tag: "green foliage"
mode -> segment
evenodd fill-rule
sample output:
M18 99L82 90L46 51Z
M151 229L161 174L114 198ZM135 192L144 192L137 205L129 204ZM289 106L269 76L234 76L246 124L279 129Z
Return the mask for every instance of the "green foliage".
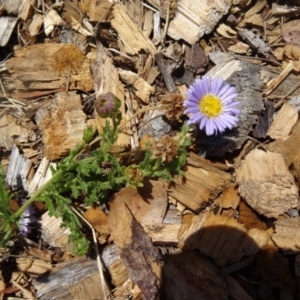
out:
M0 228L0 247L4 247L7 241L8 241L9 235L7 233L11 232L11 223L12 213L9 207L10 207L10 199L13 197L9 193L6 187L5 180L5 174L3 169L1 165L0 168L0 221L1 219Z
M7 191L4 187L4 179L1 179L0 192L1 199L0 206L0 215L3 222L1 228L1 233L6 233L12 228L10 225L13 221L17 221L28 205L35 201L43 201L49 211L50 215L62 218L62 226L70 228L69 240L74 243L74 252L79 255L85 254L89 248L89 243L82 233L82 224L78 217L73 211L72 206L74 202L83 202L87 205L91 205L96 202L104 203L112 193L117 191L126 186L142 186L144 177L156 178L160 177L171 182L173 173L183 175L182 169L186 161L186 147L190 144L190 140L187 136L188 127L184 125L178 140L179 149L177 155L173 160L166 164L162 163L162 159L154 158L150 146L145 153L143 161L138 164L134 164L126 167L122 165L116 155L111 150L117 138L118 128L121 118L121 113L115 113L112 118L112 125L106 120L101 137L101 143L99 148L92 152L87 158L80 154L88 145L91 141L94 135L92 128L87 128L84 133L83 142L72 150L68 156L60 161L56 168L52 168L53 175L51 179L37 192L12 216L8 207L9 199L9 195Z

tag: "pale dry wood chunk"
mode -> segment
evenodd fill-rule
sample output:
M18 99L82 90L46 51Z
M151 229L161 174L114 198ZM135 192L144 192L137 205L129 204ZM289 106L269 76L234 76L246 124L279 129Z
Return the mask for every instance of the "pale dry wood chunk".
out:
M48 89L56 89L66 87L68 82L68 90L80 89L86 92L93 90L93 86L90 71L90 62L83 54L78 47L72 44L49 44L38 44L26 47L15 51L14 56L5 62L5 66L10 74L9 82L5 82L5 85L8 90Z
M16 262L19 269L21 271L27 272L27 273L35 275L40 275L51 270L53 268L52 267L51 263L39 259L27 257L19 257L21 258L16 258Z
M200 38L207 34L211 33L215 26L219 21L228 11L230 7L232 0L205 1L199 5L195 5L195 2L192 0L180 0L177 4L177 12L175 18L170 22L167 34L176 40L183 39L189 43L192 44L196 43Z
M268 130L267 135L276 140L281 139L285 141L288 137L293 127L296 123L298 119L298 113L297 109L292 106L291 104L287 103L285 103L280 110L276 116L273 122Z
M238 206L240 201L240 197L238 191L238 190L234 184L230 184L223 192L215 201L215 203L219 205L221 207L226 209L231 208L236 209Z
M173 246L177 246L177 245L179 241L178 238L178 234L181 227L181 224L154 224L152 225L146 225L143 227L145 231L150 237L152 241L155 245Z
M278 75L278 77L271 79L267 84L267 86L268 90L263 94L268 95L271 93L276 89L278 85L280 85L285 78L290 74L294 67L294 62L290 60L289 60L287 64L284 66L284 70Z
M104 47L100 42L98 42L96 56L92 64L91 69L93 75L94 91L95 89L96 99L101 95L111 92L121 101L121 105L120 110L123 117L121 122L121 126L126 122L125 107L125 103L124 88L123 84L119 81L119 75L117 69L113 66L113 61ZM123 133L119 133L117 142L116 144L121 147L126 148L130 143L130 135ZM106 119L100 117L96 113L96 122L99 133L102 133L102 129L105 124Z
M300 45L286 44L283 49L283 59L284 59L283 63L283 67L285 67L289 62L291 59L294 63L293 70L297 72L299 72L300 70Z
M158 250L153 245L149 236L144 231L141 226L133 217L125 203L118 203L116 200L111 203L110 211L108 215L108 226L111 231L111 235L114 242L120 250L120 255L126 265L130 279L139 286L141 292L141 296L147 299L155 299L158 295L159 278L155 275L155 268L151 265L155 265L160 256Z
M131 71L126 70L118 69L118 71L122 80L131 85L136 89L135 93L143 102L148 103L150 99L150 95L154 93L155 92L155 88L142 78L141 78L135 73Z
M247 231L245 227L234 219L225 216L215 215L211 212L200 213L200 216L187 216L186 221L182 226L179 235L179 247L183 249L198 249L204 254L212 258L218 266L223 267L240 261L245 256L255 255L262 246L266 245L270 237L270 233L269 232L257 229L251 229Z
M123 188L120 192L116 193L110 200L115 205L121 205L122 203L126 204L133 215L142 226L149 225L155 225L163 223L164 216L166 212L168 202L167 198L167 194L165 190L164 185L160 182L152 180L144 180L144 186L137 189L129 187Z
M111 276L112 284L116 286L120 286L124 284L128 279L128 273L125 265L123 261L120 256L120 251L116 245L112 244L110 244L104 248L101 254L101 257L106 268L108 269Z
M299 230L300 222L300 218L298 217L296 218L290 218L278 220L275 223L275 231L273 235L272 234L272 239L278 247L287 252L294 252L299 253L300 251L300 234Z
M36 127L33 122L28 119L22 120L8 113L4 113L0 118L0 148L4 148L6 150L11 150L14 144L24 143L28 143L29 136L32 130Z
M247 29L240 29L239 28L238 33L244 41L246 41L253 50L256 51L262 55L267 58L269 58L269 54L271 50L271 49L268 44L263 41L259 36L252 31Z
M288 170L282 156L278 153L266 152L256 149L249 153L236 170L236 178L241 195L251 207L259 213L269 218L278 216L291 208L296 207L298 203L298 189L295 184L293 176Z
M82 142L83 132L86 127L86 116L82 110L81 97L75 92L71 92L67 93L58 93L55 98L37 111L36 116L36 120L38 127L42 132L42 136L44 147L44 155L50 160L55 160L67 155L74 147Z
M74 258L64 263L59 264L48 274L39 276L34 283L34 286L37 291L36 293L36 297L41 300L52 299L62 299L66 300L81 299L104 299L105 297L102 292L98 269L96 261L83 257ZM109 292L109 290L106 285L106 297ZM85 296L82 293L84 290Z
M25 21L29 19L29 18L32 14L33 10L33 2L30 0L4 0L6 1L1 1L1 10L6 10L8 14L18 15L18 20L19 18Z
M121 40L125 46L125 51L129 54L134 55L139 53L142 49L148 52L153 56L156 51L156 49L151 40L146 37L142 31L133 20L132 20L122 4L116 3L113 8L112 12L113 16L111 23L112 27L117 31L119 35Z
M36 36L38 34L43 23L43 16L41 14L35 13L29 26L29 32L30 36Z
M6 178L5 179L7 183L14 191L18 189L23 188L26 190L28 189L28 180L30 180L33 174L32 173L32 165L29 159L25 158L24 155L20 154L18 147L14 144L11 154L8 167L6 174Z
M107 226L107 216L103 211L103 210L97 207L90 207L85 211L83 215L85 219L89 222L100 235L101 236L97 238L101 245L102 244L106 243L106 241L107 237L111 234Z
M33 195L46 181L52 177L52 172L49 167L49 161L45 156L41 161L38 168L35 173L33 177L28 186L28 190L27 188L28 194L29 196Z
M93 22L102 22L106 21L107 16L109 15L111 7L113 4L111 1L107 0L103 0L99 1L95 0L81 0L79 4L80 10L88 15L90 21Z
M44 15L43 19L44 23L44 31L46 35L47 36L51 34L54 29L56 25L63 25L63 21L62 19L56 10L52 9L51 9Z
M300 136L300 122L296 122L298 123L293 127L291 135L288 137L286 141L280 140L275 141L267 145L266 146L267 149L273 152L276 152L281 154L290 170L300 184L300 154L299 150Z
M187 166L184 178L185 179L177 178L176 177L174 185L173 182L168 189L168 194L175 199L191 210L196 212L203 208L207 205L209 201L214 200L220 192L226 188L229 184L231 180L231 175L222 171L218 169L212 164L209 161L202 158L199 158L197 162L199 166L198 167L190 166L192 165Z
M164 291L167 297L166 299L180 300L185 299L195 300L202 299L216 299L223 300L228 299L228 291L227 286L222 276L220 276L218 268L206 257L195 251L183 251L182 253L169 256L164 266L163 272L164 276Z
M71 252L73 247L73 245L68 243L68 238L70 233L70 229L61 227L62 222L62 218L57 218L49 215L49 212L45 212L42 216L39 222L41 225L41 236L44 242L48 244L53 247L60 247L65 249L69 252Z
M2 47L6 46L6 45L10 38L18 19L16 18L11 17L7 17L1 16L0 21L0 46Z

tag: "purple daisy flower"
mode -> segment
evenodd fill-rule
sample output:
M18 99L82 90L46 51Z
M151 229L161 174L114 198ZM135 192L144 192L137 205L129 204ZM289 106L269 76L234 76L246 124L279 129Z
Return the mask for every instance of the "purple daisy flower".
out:
M33 227L32 226L33 223L37 222L37 218L34 216L36 212L34 207L30 205L25 209L20 218L19 225L19 229L20 233L24 236L28 236L32 231ZM21 202L23 203L27 201L25 200Z
M222 133L227 128L231 129L237 125L238 120L237 116L240 114L240 110L235 107L240 104L240 101L236 101L237 96L238 96L235 88L231 86L223 80L219 78L212 79L210 76L203 76L202 79L196 79L186 92L187 99L185 100L183 105L187 108L184 113L187 114L191 114L190 118L187 124L189 125L194 124L199 124L200 129L205 129L207 135L211 135L218 132Z

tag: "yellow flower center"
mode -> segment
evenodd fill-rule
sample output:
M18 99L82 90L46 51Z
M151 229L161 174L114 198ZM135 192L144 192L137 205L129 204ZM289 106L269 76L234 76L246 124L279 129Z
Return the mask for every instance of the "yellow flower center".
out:
M222 113L222 110L223 106L221 101L220 98L215 96L215 95L208 94L204 96L203 97L199 104L199 108L202 113L207 117L210 118L214 118L218 116Z

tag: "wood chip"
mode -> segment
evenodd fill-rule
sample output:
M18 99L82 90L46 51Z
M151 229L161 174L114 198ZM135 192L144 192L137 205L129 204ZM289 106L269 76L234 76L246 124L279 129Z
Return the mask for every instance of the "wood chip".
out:
M229 185L231 179L231 175L219 170L215 167L208 160L200 159L198 161L199 167L188 166L186 169L185 175L183 180L180 178L175 179L175 183L170 185L168 189L168 194L175 199L191 210L197 212L205 207L208 203L210 201L216 198L217 195L225 188Z
M12 189L14 191L23 188L28 191L28 177L32 177L32 165L29 159L25 158L24 155L21 154L18 148L15 144L12 149L12 150L6 175L5 179L7 183Z
M299 253L300 251L300 234L299 230L300 222L300 217L295 217L297 218L290 218L277 220L275 223L275 231L273 235L272 234L272 239L276 245L284 251L290 253L290 252L294 252Z
M82 142L83 132L86 127L86 116L82 110L81 97L75 92L71 92L67 93L58 93L53 100L38 110L36 114L36 120L38 127L42 132L42 136L44 147L44 155L50 160L55 160L67 155L74 147Z
M114 195L109 201L115 203L114 205L121 205L121 203L125 203L133 215L142 226L147 225L162 224L166 211L168 203L167 198L167 194L165 190L164 185L160 182L152 180L144 181L144 186L137 189L129 187L124 188L119 192Z
M231 208L236 209L239 204L240 200L240 195L239 195L237 187L233 184L230 184L227 188L226 187L220 197L218 197L215 201L215 203L219 205L221 208L225 208L226 209Z
M156 49L151 40L146 37L142 31L130 17L128 13L125 9L123 5L119 3L115 3L112 13L113 15L111 22L112 27L117 31L119 35L121 40L125 46L125 49L128 54L133 55L138 54L142 49L148 52L152 57L156 53Z
M2 47L6 46L10 38L18 19L17 18L1 16L0 21L0 46Z
M288 137L293 127L296 123L298 119L298 113L297 109L292 106L291 104L287 103L285 103L277 114L267 133L270 137L276 140L279 139L286 140Z
M270 233L269 232L256 229L250 229L248 232L245 227L236 221L236 219L223 216L215 215L211 212L206 212L199 215L188 218L187 222L183 224L179 234L179 247L185 250L188 249L197 249L206 255L212 258L218 266L223 267L240 261L245 256L250 256L256 254L262 246L266 245L270 237Z
M170 22L167 34L176 40L183 39L192 45L196 43L198 39L207 34L211 33L215 26L219 21L228 11L232 2L228 0L209 1L203 2L202 5L194 5L194 0L180 0L177 4L177 12L175 18Z
M93 87L90 71L90 62L83 54L78 47L72 44L49 44L37 44L23 48L14 52L14 56L5 62L6 67L10 75L10 81L14 83L6 83L6 89L11 90L44 89L53 89L66 88L68 81L68 90L77 89L85 91L91 91Z
M290 170L300 184L300 152L298 151L299 147L300 139L300 122L297 122L297 123L292 130L292 134L288 137L286 141L280 140L275 141L267 145L266 146L267 149L273 152L276 152L282 154L287 166L289 166Z
M219 275L219 270L209 259L195 251L183 251L182 253L169 256L166 262L163 270L164 276L164 291L168 298L176 300L189 299L215 299L224 300L228 299L228 291L227 286L222 276Z
M50 9L45 15L43 19L44 23L44 31L47 37L54 29L56 25L63 25L63 21L62 19L56 10L52 9Z
M0 148L7 150L11 150L14 144L27 143L28 141L28 137L31 131L36 127L33 122L28 119L22 120L8 113L0 115Z
M61 299L62 297L65 299L104 299L109 294L109 290L106 285L106 295L104 296L102 292L98 269L97 262L88 258L82 257L71 259L65 263L58 264L50 273L38 277L34 283L34 286L36 290L36 297L42 300L55 299Z
M281 155L276 153L266 152L256 149L251 151L241 163L240 167L236 169L236 179L239 186L239 190L241 194L245 199L247 203L259 213L264 215L267 217L277 217L289 209L297 206L298 202L298 189L294 181L293 175L289 172Z
M152 264L155 264L155 261L159 259L159 251L153 246L150 238L143 230L141 226L133 217L125 203L119 203L115 201L112 202L108 216L108 224L114 242L120 249L121 254L120 255L124 262L128 270L129 278L139 286L142 296L146 299L156 299L158 292L158 279L152 268Z
M36 275L40 275L51 270L53 268L52 267L51 263L39 259L33 258L23 257L19 257L21 258L16 258L16 262L20 271L26 272L30 274Z

